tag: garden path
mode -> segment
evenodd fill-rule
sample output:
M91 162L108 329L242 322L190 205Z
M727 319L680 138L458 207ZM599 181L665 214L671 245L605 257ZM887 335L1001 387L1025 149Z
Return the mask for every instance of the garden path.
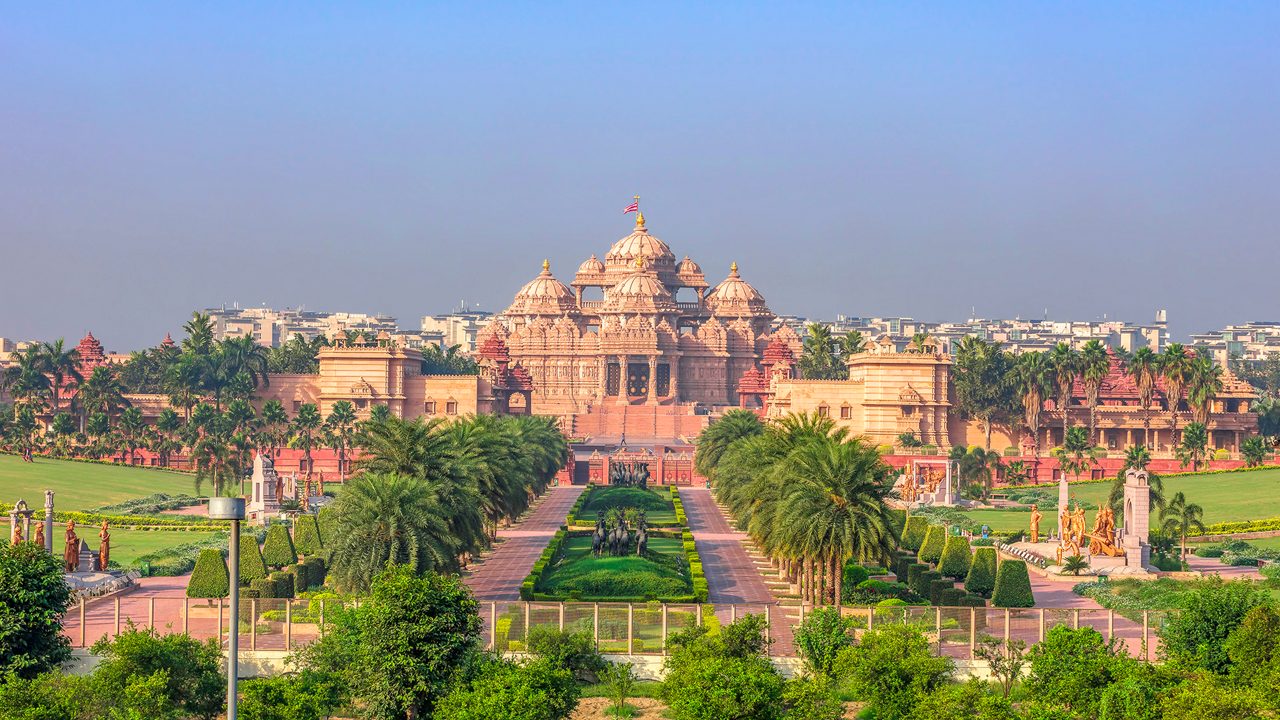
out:
M497 534L502 540L495 551L485 557L465 578L465 582L472 590L478 601L518 601L520 584L532 569L533 565L554 534L565 521L568 512L584 489L581 485L550 488L547 495L529 515L510 528L500 529Z

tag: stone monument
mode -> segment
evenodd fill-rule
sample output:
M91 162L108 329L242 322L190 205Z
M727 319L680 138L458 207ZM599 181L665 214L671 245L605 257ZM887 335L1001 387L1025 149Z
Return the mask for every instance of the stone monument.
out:
M51 490L46 490L44 507L45 511L45 515L42 527L44 532L37 535L43 537L43 541L46 551L52 553L53 549L54 504L54 492Z
M1150 497L1149 474L1144 470L1129 469L1125 474L1123 514L1123 529L1120 546L1123 550L1125 559L1125 567L1140 570L1148 570L1150 565L1149 527L1150 517Z
M278 492L282 489L283 481L274 468L274 463L268 455L259 452L255 455L251 482L252 494L246 510L247 518L262 525L267 524L269 518L280 511L280 498Z

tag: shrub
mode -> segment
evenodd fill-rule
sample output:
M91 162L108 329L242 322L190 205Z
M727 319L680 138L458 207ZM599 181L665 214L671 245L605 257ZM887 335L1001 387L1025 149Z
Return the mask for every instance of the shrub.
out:
M980 680L972 679L968 682L946 685L921 699L909 716L910 720L949 720L962 718L976 720L1016 720L1020 717L1011 706L1009 700L997 693L989 692L987 684Z
M934 656L924 635L916 629L900 625L889 625L865 633L859 643L843 652L837 664L837 675L845 679L849 689L857 699L864 701L874 717L884 719L903 718L925 697L945 684L952 672L952 663L948 658Z
M989 598L994 589L998 559L997 551L993 548L979 548L974 554L964 582L966 591Z
M150 678L157 681L147 687L148 703L156 716L214 718L222 711L224 684L221 653L215 641L200 642L184 634L159 635L154 629L129 628L111 640L101 639L91 650L102 659L93 673L95 684L107 697L129 697L135 689L138 678ZM168 711L161 715L160 709Z
M528 650L539 657L547 660L555 666L570 671L577 680L587 682L596 682L607 663L595 646L592 636L584 632L570 632L543 625L537 625L528 630L527 645Z
M276 598L276 584L274 580L269 578L259 578L250 582L249 590L257 594L253 597L264 599Z
M1267 602L1269 594L1251 583L1225 582L1219 577L1210 577L1201 582L1185 599L1181 611L1173 615L1159 631L1161 654L1177 665L1208 670L1220 674L1226 673L1230 665L1226 642L1230 634L1241 624L1252 609Z
M319 557L313 556L305 559L301 564L307 568L307 574L308 588L320 586L324 584L326 572L324 560Z
M936 580L942 579L941 575L935 571L929 570L918 574L916 583L911 586L911 591L925 599L930 599L932 582Z
M918 557L921 563L937 564L941 558L946 539L946 528L934 525L929 527L926 533L924 541L921 546Z
M432 716L437 720L561 720L568 717L576 705L579 695L579 689L570 672L546 660L538 660L523 666L509 662L497 660L480 664L470 682L458 685L442 699Z
M908 569L915 561L914 557L906 556L900 556L894 560L893 569L898 582L903 583L908 582Z
M825 676L795 678L784 683L782 702L784 710L780 720L841 720L845 717L843 703L836 697L833 680Z
M188 597L208 599L226 597L229 592L230 581L226 561L219 550L210 548L201 551L189 580L186 592Z
M921 516L911 516L907 518L901 538L901 546L906 549L915 552L919 551L924 541L926 532L929 526L927 519Z
M1127 659L1120 638L1108 643L1096 630L1086 627L1075 630L1058 624L1046 633L1044 641L1033 646L1027 654L1029 672L1025 682L1027 690L1039 701L1054 705L1068 706L1081 717L1096 717L1101 694L1135 662ZM1005 561L1001 566L1001 571L1010 561Z
M312 556L320 554L324 550L317 517L311 514L300 514L295 522L294 531L294 542L297 553L306 556Z
M265 543L262 548L263 561L270 567L279 568L294 564L299 560L291 537L286 526L282 524L273 524L268 531Z
M918 587L920 587L920 575L929 571L929 566L924 564L914 563L908 566L907 581L907 585L914 593Z
M1229 636L1224 645L1231 664L1231 675L1242 683L1248 683L1271 667L1275 658L1280 657L1280 616L1271 606L1261 605L1250 610L1239 625Z
M853 631L857 622L852 618L843 617L836 608L818 608L808 615L796 630L794 639L796 649L811 671L828 677L832 676L839 653L854 644Z
M960 536L947 537L939 566L939 570L944 576L956 579L964 578L969 570L971 562L971 552L967 539Z
M243 585L248 585L254 580L267 577L268 572L257 542L253 535L243 534L240 539L239 581Z
M61 633L61 617L70 603L70 591L64 579L61 558L45 552L43 548L29 542L12 545L0 540L0 675L10 671L25 679L56 667L70 657L69 642Z
M866 568L855 562L851 561L845 563L843 570L843 583L846 588L856 587L865 580L869 579L870 575Z
M673 654L668 660L668 671L660 692L673 720L775 720L780 716L783 680L771 663L763 657L731 657L716 648L714 639L703 638Z
M1003 560L999 565L992 595L992 605L996 607L1015 608L1024 608L1033 607L1035 603L1025 561L1020 560Z
M946 590L951 590L955 589L953 581L947 578L938 578L930 581L928 597L930 604L937 606L943 604L941 601L941 593Z
M244 720L325 720L343 707L345 702L340 681L330 675L304 669L300 674L253 678L241 683L241 696L238 707L240 717Z
M951 587L940 588L936 594L936 599L933 600L933 604L945 607L954 607L959 605L962 598L966 595L963 590L953 586Z
M274 597L287 599L295 597L296 593L295 577L293 574L283 571L276 571L271 574L270 578L275 584L275 593Z

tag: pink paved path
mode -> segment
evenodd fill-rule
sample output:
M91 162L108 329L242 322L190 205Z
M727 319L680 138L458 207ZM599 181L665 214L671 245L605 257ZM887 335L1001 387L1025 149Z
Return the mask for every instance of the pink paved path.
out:
M520 584L529 573L534 563L558 528L564 523L569 510L583 491L583 487L554 487L530 515L511 528L499 530L498 534L502 541L494 552L486 557L465 579L477 599L483 601L518 601Z

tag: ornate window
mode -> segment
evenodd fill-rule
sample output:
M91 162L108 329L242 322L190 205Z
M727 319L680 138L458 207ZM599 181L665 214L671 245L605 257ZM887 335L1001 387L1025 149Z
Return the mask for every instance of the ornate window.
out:
M432 415L436 414L436 402L433 400L429 400L425 402L424 409L425 414Z
M829 407L824 404L818 406L817 411L818 416L824 418L829 417Z
M852 407L846 404L840 408L840 418L844 420L851 419L852 413Z
M456 401L448 401L446 404L446 415L456 415L458 410L458 405Z

